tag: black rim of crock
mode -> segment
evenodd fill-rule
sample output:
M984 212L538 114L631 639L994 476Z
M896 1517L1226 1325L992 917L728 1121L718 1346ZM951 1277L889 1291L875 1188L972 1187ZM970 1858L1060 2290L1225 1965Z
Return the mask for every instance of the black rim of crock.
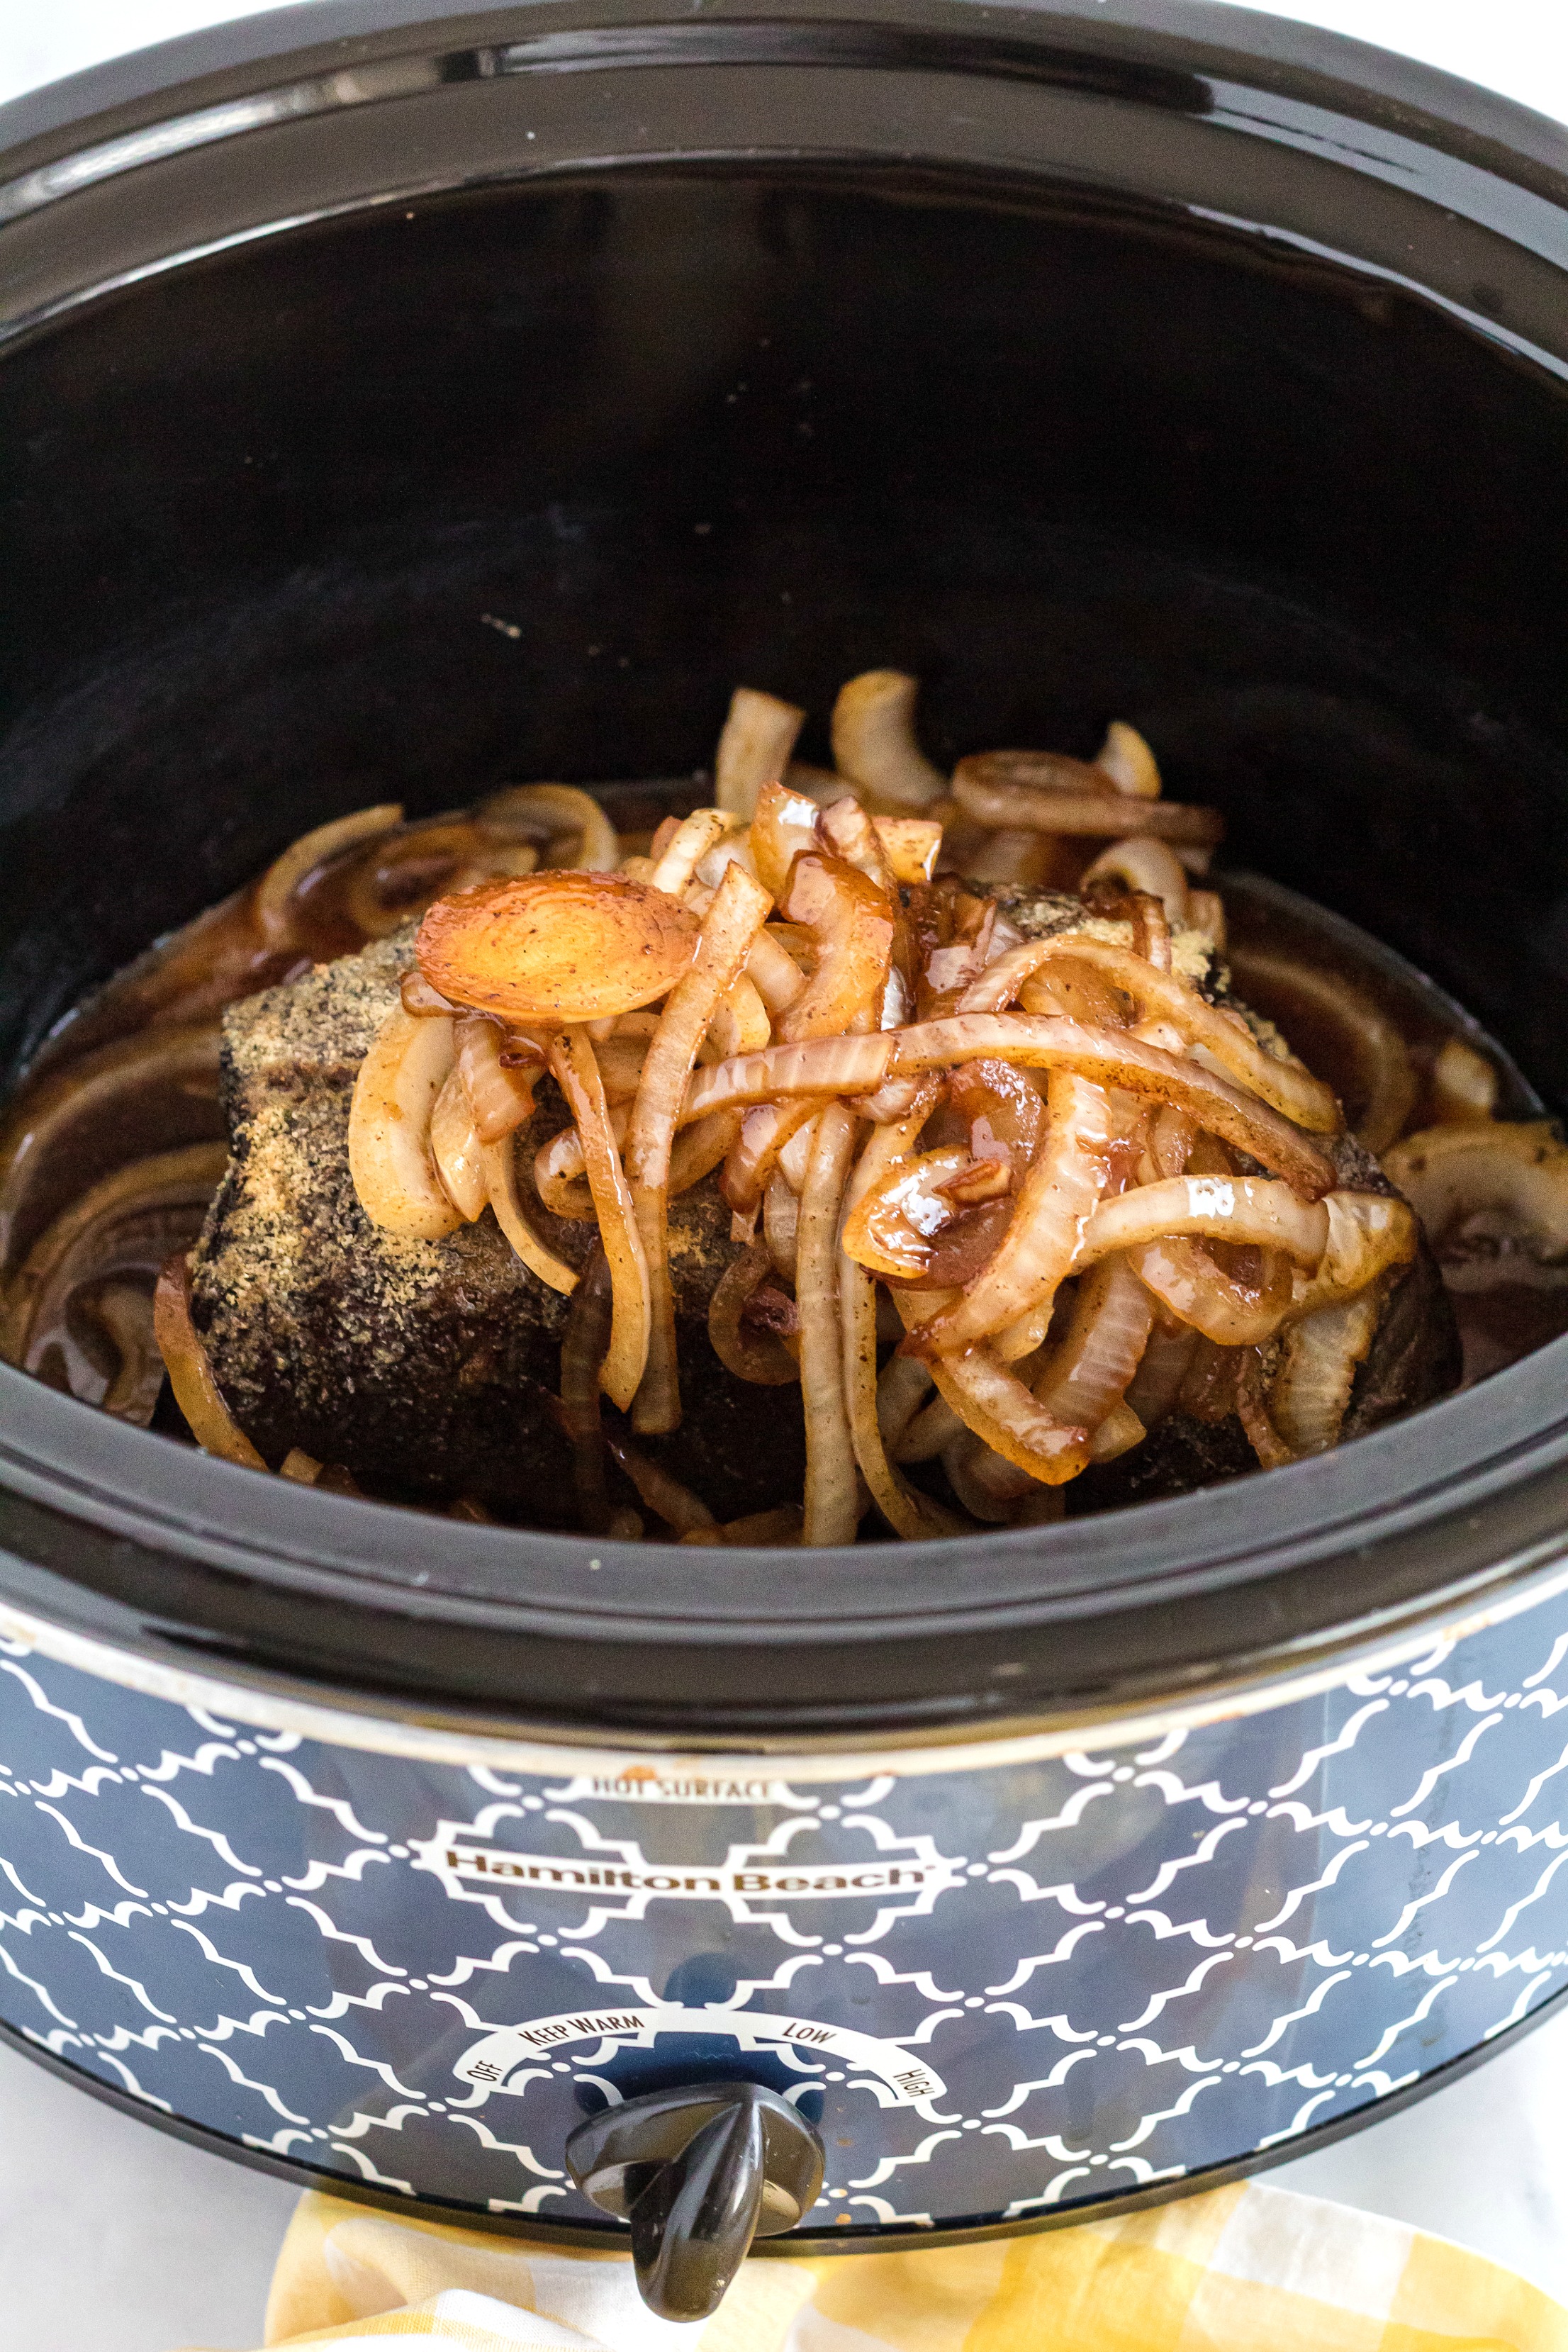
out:
M961 1733L1182 1698L1340 1659L1553 1565L1568 1514L1567 1339L1450 1402L1321 1460L1168 1504L955 1544L712 1556L468 1527L271 1482L121 1426L0 1366L0 1591L40 1615L240 1679L286 1677L389 1707L527 1717L559 1728L735 1740ZM0 166L7 182L105 141L295 78L419 53L450 58L542 42L551 69L730 61L903 67L1035 79L1202 112L1205 75L1353 113L1568 207L1559 132L1523 108L1361 44L1236 9L1225 16L1175 0L1098 0L1094 9L973 10L959 0L830 16L784 11L670 26L637 4L607 11L579 0L493 12L389 9L377 0L317 0L117 60L0 110Z

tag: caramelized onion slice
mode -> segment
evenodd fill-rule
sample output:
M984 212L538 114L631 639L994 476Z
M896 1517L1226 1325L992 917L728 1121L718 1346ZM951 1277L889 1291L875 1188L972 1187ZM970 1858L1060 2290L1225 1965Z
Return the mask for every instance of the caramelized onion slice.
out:
M716 1058L725 1059L765 1048L772 1039L773 1025L761 995L745 971L742 973L721 1002L711 1023L702 1050L714 1052Z
M798 1097L776 1102L766 1102L742 1113L736 1139L727 1159L721 1186L726 1201L735 1213L743 1216L753 1211L762 1198L783 1150L824 1105L815 1097Z
M1321 1261L1313 1275L1295 1276L1290 1313L1293 1318L1359 1294L1386 1273L1415 1257L1417 1244L1415 1217L1405 1201L1381 1194L1336 1190L1323 1202L1329 1219L1328 1238Z
M872 1028L889 973L895 932L895 909L888 891L839 856L813 850L795 857L782 909L787 919L801 926L810 937L817 967L804 991L778 1020L778 1034L784 1043L862 1033Z
M847 1256L878 1277L917 1282L931 1270L935 1238L953 1221L956 1204L942 1188L974 1165L967 1147L957 1146L896 1159L876 1181L867 1185L846 1220L840 1244ZM879 1134L896 1134L892 1128L879 1130Z
M769 1013L775 1018L795 1001L805 986L805 976L786 948L766 929L758 931L747 958L746 971Z
M494 840L478 820L468 816L433 820L397 830L380 846L374 845L349 864L342 889L342 909L365 939L384 938L444 892L473 885L488 877L526 875L538 865L538 852L531 845Z
M1440 1125L1481 1123L1494 1118L1499 1090L1498 1073L1492 1064L1459 1037L1449 1037L1436 1056L1429 1077L1433 1121Z
M532 1114L534 1085L545 1067L542 1050L529 1045L526 1063L519 1060L521 1041L512 1041L507 1060L507 1042L496 1024L479 1015L460 1019L453 1032L457 1058L479 1146L497 1143L526 1121Z
M1395 1141L1409 1119L1417 1099L1418 1083L1405 1040L1396 1025L1372 998L1345 977L1281 951L1239 942L1228 953L1232 975L1240 994L1289 1034L1295 1028L1306 1051L1321 1037L1325 1047L1313 1057L1341 1079L1343 1092L1358 1108L1354 1132L1369 1150L1380 1154Z
M827 850L858 870L879 887L886 890L893 880L884 852L880 830L867 813L858 798L850 791L822 812L817 824L822 844Z
M682 1544L733 1547L767 1548L797 1546L802 1542L803 1511L799 1505L784 1505L762 1512L747 1515L712 1528L695 1528L679 1537Z
M777 1273L793 1284L796 1276L799 1207L798 1197L781 1173L776 1171L769 1182L763 1199L763 1235Z
M1282 1253L1261 1251L1258 1280L1250 1283L1219 1266L1200 1242L1179 1237L1157 1240L1128 1250L1129 1264L1166 1310L1224 1350L1258 1346L1276 1333L1292 1304L1290 1265Z
M481 1162L481 1148L459 1069L454 1065L436 1099L430 1120L430 1153L438 1181L451 1204L464 1222L473 1222L482 1213L489 1196Z
M874 1502L896 1534L911 1540L963 1532L963 1523L901 1477L889 1458L885 1433L896 1417L900 1433L930 1387L929 1373L896 1355L881 1382L877 1376L878 1297L875 1279L847 1252L841 1235L838 1279L844 1344L844 1382L855 1458ZM880 1189L918 1139L929 1105L918 1101L901 1123L879 1128L868 1139L848 1182L846 1232L867 1198Z
M540 844L542 862L552 866L597 871L613 870L619 863L619 844L615 828L602 805L589 793L557 782L506 787L480 802L475 814L483 827L501 837L522 838Z
M268 1467L262 1456L235 1422L220 1392L191 1315L191 1271L188 1253L173 1255L159 1276L154 1299L154 1332L175 1399L198 1444L207 1453L258 1470Z
M295 938L299 893L305 883L325 865L351 849L389 834L401 824L404 813L401 803L371 806L316 827L293 842L269 866L258 885L252 903L252 919L263 940L274 947L288 944Z
M1426 1129L1409 1137L1384 1155L1384 1165L1392 1181L1406 1195L1438 1253L1467 1237L1515 1249L1548 1264L1568 1257L1568 1150L1548 1121L1450 1125Z
M744 970L750 948L772 905L767 891L738 864L728 865L703 921L694 960L669 995L647 1054L627 1129L626 1164L648 1271L651 1320L643 1384L634 1409L634 1424L644 1433L660 1433L678 1426L680 1412L673 1299L668 1269L668 1205L673 1141L697 1051L719 1007ZM705 1108L731 1108L721 1101Z
M217 1100L221 1034L216 1024L158 1026L102 1045L24 1086L0 1125L0 1269L14 1265L65 1204L130 1160L222 1137L223 1121Z
M1269 1392L1268 1410L1273 1427L1294 1455L1310 1454L1328 1450L1337 1443L1358 1368L1371 1349L1379 1322L1381 1297L1365 1291L1351 1300L1320 1309L1294 1325L1286 1336L1282 1359Z
M543 1018L581 1021L626 1013L668 992L691 963L699 929L692 916L666 893L616 875L570 869L485 885L436 902L424 919L416 943L420 970L438 992L474 1010L524 1023Z
M575 1270L560 1258L534 1228L521 1195L517 1178L514 1139L509 1136L493 1145L481 1147L481 1161L489 1201L501 1232L519 1258L547 1286L564 1295L575 1290L578 1278Z
M1094 764L1109 776L1117 792L1135 798L1158 799L1162 792L1162 781L1156 759L1147 741L1137 730L1121 720L1111 720Z
M1132 997L1142 1019L1169 1022L1187 1043L1203 1046L1226 1074L1285 1118L1318 1132L1337 1133L1341 1124L1338 1106L1331 1090L1298 1063L1278 1061L1260 1046L1238 1015L1212 1007L1176 975L1159 971L1131 950L1078 934L1030 942L1008 959L1009 977L1021 982L1028 965L1036 973L1062 960L1099 972L1108 983Z
M1329 1244L1329 1213L1323 1202L1304 1203L1287 1184L1257 1178L1182 1175L1142 1185L1101 1203L1087 1223L1075 1263L1080 1268L1110 1254L1179 1234L1277 1249L1310 1272L1316 1270Z
M806 715L805 710L769 694L742 687L734 691L717 750L715 763L715 798L720 809L745 822L754 814L759 792L766 783L782 780Z
M910 817L875 816L872 821L889 874L894 882L909 887L931 882L942 846L943 827L936 820Z
M51 1349L63 1349L70 1392L143 1425L150 1417L161 1380L151 1328L152 1286L169 1255L194 1244L227 1162L227 1145L213 1141L135 1160L91 1186L44 1231L5 1290L0 1322L0 1358L29 1371L39 1372ZM79 1303L107 1333L120 1356L120 1368L100 1395L101 1369L80 1360L70 1329L72 1309ZM140 1306L109 1295L134 1291Z
M1068 1331L1033 1382L1036 1398L1061 1421L1097 1431L1124 1397L1141 1362L1154 1318L1153 1298L1123 1256L1110 1256L1094 1267L1079 1283Z
M1201 1336L1194 1327L1175 1321L1163 1311L1156 1314L1139 1367L1126 1392L1126 1402L1147 1430L1154 1427L1174 1409Z
M1048 1016L969 1013L914 1025L898 1034L895 1069L903 1076L986 1055L1024 1066L1063 1067L1106 1085L1188 1108L1202 1127L1239 1148L1284 1178L1307 1199L1319 1198L1335 1183L1335 1166L1300 1129L1267 1104L1247 1097L1220 1076L1125 1033Z
M958 1354L927 1359L932 1378L942 1397L976 1436L1043 1485L1058 1485L1079 1475L1089 1462L1089 1433L1080 1426L1065 1426L1035 1399L1029 1389L983 1344ZM908 1328L934 1318L945 1302L942 1293L896 1290L891 1294Z
M773 1276L773 1260L765 1244L754 1243L741 1252L721 1277L709 1304L709 1333L716 1354L732 1375L752 1384L780 1386L799 1383L800 1368L780 1339L766 1330L748 1330L744 1313L755 1291Z
M665 1522L678 1538L717 1528L714 1516L700 1497L639 1448L611 1430L605 1439L615 1458L636 1488L643 1504Z
M892 670L875 670L857 676L840 689L832 713L831 736L836 766L838 773L876 794L882 801L911 808L924 807L947 793L946 779L921 752L913 719L920 682L913 677Z
M359 1070L352 1099L348 1139L349 1170L361 1207L374 1225L405 1239L438 1240L454 1232L463 1220L439 1182L430 1152L432 1112L456 1061L452 1022L435 1018L413 1018L398 1004L387 1015Z
M833 1104L819 1116L801 1202L796 1253L796 1301L800 1318L800 1374L805 1409L806 1455L803 1543L811 1547L854 1542L859 1516L857 1467L845 1390L843 1337L839 1300L837 1236L841 1205L854 1148L856 1120L844 1105Z
M769 782L760 793L747 840L758 878L774 899L781 899L787 890L791 868L796 856L819 847L818 806L814 800L780 783Z
M1089 1220L1109 1180L1120 1128L1104 1090L1066 1071L1053 1071L1047 1087L1048 1129L1024 1178L1011 1221L989 1260L956 1302L905 1342L928 1360L991 1338L1047 1304L1075 1261Z
M937 1458L964 1425L947 1400L939 1393L930 1403L911 1416L897 1443L889 1444L889 1458L900 1465L910 1465ZM917 1360L896 1357L893 1363L911 1363Z
M775 1045L763 1051L698 1069L688 1086L679 1115L683 1124L720 1108L769 1101L780 1097L802 1095L862 1096L879 1087L899 1052L900 1033L875 1032L847 1037L822 1037L798 1045Z
M609 1533L612 1514L605 1473L606 1451L599 1401L602 1371L610 1342L613 1309L610 1269L603 1249L596 1246L585 1265L568 1312L561 1355L561 1421L572 1448L574 1481L580 1525L585 1534Z
M652 1311L651 1289L647 1257L631 1191L622 1166L593 1045L581 1031L569 1031L552 1052L551 1067L577 1126L603 1253L608 1264L613 1300L612 1324L600 1377L604 1390L622 1411L629 1410L647 1362Z
M718 807L698 808L679 823L656 857L647 886L679 898L693 878L700 862L733 829L737 820Z
M1033 780L1042 762L1042 755L998 752L973 755L961 761L952 778L952 794L963 812L986 826L1084 837L1147 835L1178 845L1212 846L1224 837L1224 820L1212 809L1152 798L1139 799L1110 790L1064 791Z
M1182 926L1189 921L1189 892L1185 868L1165 843L1146 835L1119 841L1095 857L1083 875L1080 887L1086 893L1096 882L1118 881L1131 891L1149 894L1160 899L1171 926Z

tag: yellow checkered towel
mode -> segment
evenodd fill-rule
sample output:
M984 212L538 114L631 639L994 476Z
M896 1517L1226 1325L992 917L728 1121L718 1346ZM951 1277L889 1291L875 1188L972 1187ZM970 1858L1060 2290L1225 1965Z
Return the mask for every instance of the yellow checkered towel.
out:
M545 2245L373 2213L317 2193L303 2198L281 2249L267 2316L267 2346L330 2345L350 2352L396 2337L426 2337L473 2352L1568 2352L1568 2311L1519 2276L1463 2248L1385 2219L1269 2187L1238 2184L1129 2216L1037 2235L904 2252L748 2261L716 2315L685 2326L653 2318L640 2305L627 2256L553 2251Z

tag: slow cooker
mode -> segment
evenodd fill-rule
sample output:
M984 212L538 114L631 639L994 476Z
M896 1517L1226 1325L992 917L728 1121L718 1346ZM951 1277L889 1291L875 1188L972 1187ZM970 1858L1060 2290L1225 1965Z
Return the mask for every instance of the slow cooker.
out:
M1197 0L550 0L483 11L426 0L316 0L119 61L0 110L0 465L5 468L0 1055L9 1082L82 992L314 824L374 799L434 811L497 779L690 777L740 681L826 709L839 678L877 663L917 672L937 756L998 740L1089 748L1112 712L1145 731L1179 793L1225 809L1232 856L1368 929L1475 1013L1520 1066L1516 1113L1567 1093L1568 186L1561 132L1524 110L1365 47ZM1568 1429L1565 1340L1344 1451L1181 1499L959 1543L723 1553L516 1533L259 1479L0 1372L0 2021L14 2045L132 2113L270 2171L406 2210L601 2246L629 2241L663 2311L708 2309L747 2244L847 2252L1073 2221L1215 2183L1380 2117L1542 2018L1568 1986Z

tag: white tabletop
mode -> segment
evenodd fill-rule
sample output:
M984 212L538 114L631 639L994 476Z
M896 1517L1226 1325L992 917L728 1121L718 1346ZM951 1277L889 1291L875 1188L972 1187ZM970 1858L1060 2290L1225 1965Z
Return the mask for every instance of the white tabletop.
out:
M288 2186L194 2148L115 2113L0 2048L0 2276L6 2352L172 2352L174 2347L249 2347L259 2343L268 2277L296 2197ZM1269 2174L1272 2182L1376 2210L1476 2246L1568 2302L1568 2016L1404 2113ZM1253 5L1373 41L1460 73L1568 121L1568 8L1552 0L1324 0L1290 5ZM0 100L100 58L255 9L199 0L56 0L45 10L0 0Z

